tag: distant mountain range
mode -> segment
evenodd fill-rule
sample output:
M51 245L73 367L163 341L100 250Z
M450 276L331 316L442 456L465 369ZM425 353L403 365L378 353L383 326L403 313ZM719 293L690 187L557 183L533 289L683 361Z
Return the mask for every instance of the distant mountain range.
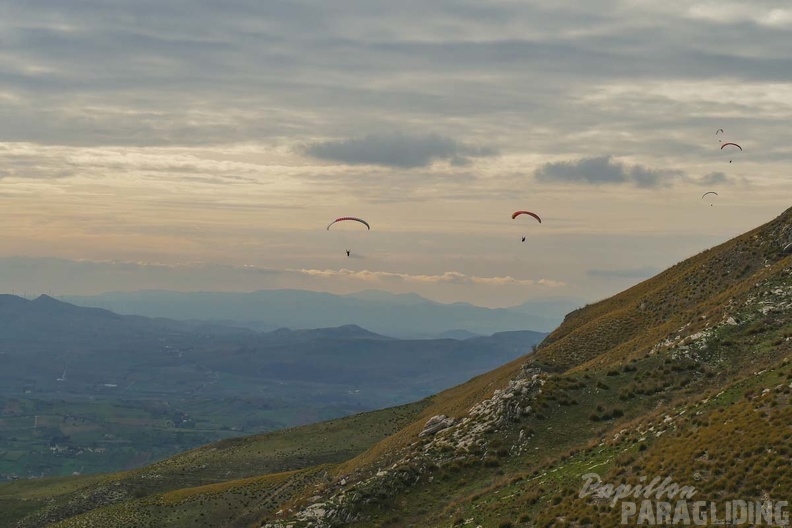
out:
M559 325L567 313L586 304L582 299L560 297L534 300L515 307L492 309L465 303L444 304L432 301L415 294L394 294L377 290L368 290L349 295L336 295L328 293L286 289L282 290L262 290L248 293L230 292L179 292L159 290L132 292L112 292L94 296L66 296L61 299L77 305L106 308L118 313L184 320L200 320L246 327L260 331L272 330L282 327L297 329L332 327L354 324L379 334L401 338L425 338L485 335L506 331L527 330L549 332Z
M387 403L375 394L386 385L400 386L398 401L409 401L497 366L527 352L547 334L539 332L513 331L481 336L455 332L453 337L441 339L399 339L381 335L352 324L336 327L294 330L283 328L267 332L196 321L184 321L117 314L106 309L80 307L45 296L30 301L11 295L0 295L0 357L6 361L0 376L0 387L46 391L66 387L79 391L98 383L128 384L132 381L161 393L188 391L208 380L212 383L224 376L237 377L236 384L258 383L262 380L319 382L328 386L343 384L372 387L371 400L364 405L371 408ZM54 384L67 364L70 373L65 382ZM289 394L281 397L299 399L299 395ZM395 381L409 376L409 381Z
M375 333L356 325L294 330L283 328L268 332L196 321L183 321L118 314L105 309L80 307L44 295L32 301L11 295L0 295L0 475L69 474L75 471L96 472L130 467L205 443L247 432L259 432L294 426L416 400L490 370L528 352L545 337L544 333L525 331L498 333L488 337L454 334L458 338L401 340ZM58 457L48 456L54 445L63 450ZM88 447L100 449L101 456L89 455ZM5 452L14 452L13 459L3 458Z

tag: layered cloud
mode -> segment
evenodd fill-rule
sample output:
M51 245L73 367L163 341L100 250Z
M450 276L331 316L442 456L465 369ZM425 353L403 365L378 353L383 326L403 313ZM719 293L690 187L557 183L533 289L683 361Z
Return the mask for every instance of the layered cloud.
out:
M563 282L544 279L517 279L510 276L500 277L483 277L468 275L454 271L449 271L439 275L416 275L379 271L371 271L365 270L355 271L343 268L338 270L298 269L291 269L286 271L318 278L341 278L369 282L394 282L449 284L468 284L498 286L530 286L557 287L566 286Z
M451 138L435 134L410 136L403 134L393 134L391 135L370 135L360 138L312 143L304 147L305 152L314 157L354 165L364 165L368 164L402 168L426 167L436 160L445 160L456 166L468 165L472 157L494 156L496 152L493 148L471 146L460 143Z
M631 165L617 160L608 155L571 161L551 162L539 166L534 172L535 179L543 183L594 185L629 185L634 187L651 189L672 186L676 183L689 183L702 186L733 185L737 180L720 171L711 172L700 177L690 176L682 170L674 169L653 169L637 164ZM743 178L743 182L748 180Z
M537 180L544 183L566 183L596 185L609 184L628 184L644 188L653 188L672 185L674 179L678 179L684 174L680 171L674 170L655 170L639 165L629 165L616 160L610 155L591 158L585 158L575 161L550 162L537 168L534 174Z
M522 302L532 293L546 295L549 291L558 292L565 290L566 284L560 281L545 279L520 279L509 276L478 276L452 271L435 274L414 274L379 271L340 269L287 269L262 266L239 266L204 263L173 264L152 262L98 261L43 258L0 258L0 288L18 294L33 295L94 294L106 291L133 291L151 289L182 291L251 291L261 289L303 289L328 291L334 293L350 293L371 288L382 289L396 293L413 292L445 302L465 300L480 305L507 306ZM503 295L508 301L498 301Z
M735 183L733 178L728 176L724 173L719 171L715 171L705 175L694 181L699 185L704 186L727 185Z
M324 284L387 281L407 287L444 289L447 300L464 290L508 292L544 286L517 277L552 277L570 284L609 278L586 269L607 269L609 261L592 261L603 248L578 242L561 258L550 243L543 250L510 243L521 235L508 214L518 208L537 209L545 221L534 236L558 243L558 234L652 233L669 237L659 242L639 240L625 247L619 267L642 269L651 251L680 258L678 234L691 232L701 244L748 230L788 205L789 122L792 117L792 28L788 2L590 0L586 2L440 0L400 3L354 0L281 2L108 1L6 0L0 9L0 187L3 255L55 255L72 258L253 263L278 271L266 275L274 287L292 285L330 269ZM378 245L359 261L345 258L342 243L331 247L324 225L342 213L370 217ZM193 274L189 284L198 288L205 282L244 289L254 272ZM730 163L713 132L746 148ZM701 193L721 190L718 204L701 217ZM338 268L364 262L370 271L343 275ZM179 274L164 269L157 280L163 288ZM743 185L749 177L752 184L729 194L724 187ZM567 193L575 184L587 192Z
M446 0L397 6L377 1L364 5L354 0L262 3L234 0L218 4L173 0L167 6L148 0L124 3L8 0L5 4L0 29L3 46L0 81L0 140L93 145L197 145L290 138L303 141L311 137L361 138L386 128L426 134L427 130L474 145L486 138L488 145L545 149L575 139L578 131L697 129L729 106L715 97L714 91L737 93L744 85L785 84L792 78L789 8L782 0L753 3L695 1L658 3L599 0L560 7L557 3L492 1L485 4ZM675 93L665 93L665 112L653 103L657 88L684 82L709 101L709 106L690 106ZM582 104L589 95L616 84L637 87L633 99L610 98L599 105ZM752 104L729 107L728 112L752 118ZM344 141L329 150L345 158L358 159L357 155L339 151ZM616 116L610 107L625 102Z

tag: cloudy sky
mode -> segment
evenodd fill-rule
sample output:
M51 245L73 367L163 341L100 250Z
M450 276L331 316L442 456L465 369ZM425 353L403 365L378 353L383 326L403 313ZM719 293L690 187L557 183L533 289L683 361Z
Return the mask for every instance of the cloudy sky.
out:
M6 0L0 4L0 276L0 290L72 294L147 288L238 290L287 287L346 292L370 288L416 292L438 300L505 306L540 297L573 296L594 300L619 291L680 260L767 221L789 207L789 125L792 114L792 7L786 1L621 0L531 1L227 0ZM368 233L352 222L324 229L333 218L345 215L365 217L373 227ZM510 213L523 208L541 215L542 224L524 215L513 221ZM745 150L721 149L722 142L738 142Z

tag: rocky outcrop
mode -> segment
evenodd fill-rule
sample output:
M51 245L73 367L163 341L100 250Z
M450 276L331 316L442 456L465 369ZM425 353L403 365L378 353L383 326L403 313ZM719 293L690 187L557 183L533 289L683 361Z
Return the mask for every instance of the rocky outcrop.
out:
M378 501L381 496L393 496L425 479L432 479L431 473L438 468L465 458L482 458L487 456L487 433L516 421L532 412L531 401L540 394L547 377L540 369L525 365L505 388L495 390L491 397L473 406L465 416L456 419L442 414L433 416L427 421L414 442L406 447L392 459L397 461L386 467L370 468L338 479L333 487L321 496L314 497L310 502L289 516L293 521L298 521L300 526L310 526L318 528L340 525L359 519L358 513L363 505ZM513 452L519 452L530 440L532 436L521 429L518 436L515 430ZM285 520L271 525L273 527L288 526L290 522Z
M483 434L507 421L514 421L531 413L532 407L527 403L531 398L541 393L541 388L545 381L545 377L538 368L530 368L526 366L521 371L517 378L510 380L508 385L503 389L495 390L492 397L477 404L470 409L467 416L463 418L454 425L436 434L432 442L426 448L430 450L438 444L450 444L458 448L466 449L477 443Z
M441 430L446 429L454 424L454 419L446 416L447 415L436 415L429 419L426 423L423 429L418 436L421 437L435 434Z

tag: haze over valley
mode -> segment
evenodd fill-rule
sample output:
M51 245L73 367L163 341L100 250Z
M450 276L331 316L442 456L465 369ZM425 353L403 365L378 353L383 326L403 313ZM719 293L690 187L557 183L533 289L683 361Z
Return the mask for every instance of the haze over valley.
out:
M222 438L279 429L415 401L483 373L530 351L546 334L530 331L500 332L487 337L462 335L466 340L450 339L399 340L374 333L355 325L295 331L284 328L269 332L195 321L188 322L119 315L103 309L78 307L44 295L32 301L13 296L0 296L0 426L0 474L6 478L87 473L129 468Z
M559 325L567 313L586 304L582 299L560 297L535 299L514 307L491 309L460 302L447 304L434 302L415 294L393 294L383 291L369 290L341 296L327 293L295 290L264 290L250 293L230 292L182 292L162 291L112 292L90 297L64 296L63 300L80 305L106 308L120 313L186 320L215 321L263 330L280 328L305 329L356 324L374 332L394 337L411 338L444 337L446 332L461 331L472 335L489 335L496 332L526 330L549 332Z

